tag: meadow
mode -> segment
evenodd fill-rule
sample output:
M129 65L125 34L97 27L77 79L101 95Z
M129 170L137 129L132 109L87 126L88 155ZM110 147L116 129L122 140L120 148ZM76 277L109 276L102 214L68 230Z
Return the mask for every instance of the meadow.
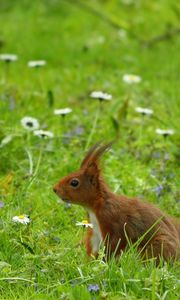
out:
M88 258L81 242L87 228L75 225L86 218L86 213L80 206L66 205L54 194L52 187L62 177L79 168L80 163L89 147L99 140L106 142L115 140L111 150L105 154L101 164L106 180L113 191L154 203L170 215L180 218L179 168L179 124L180 106L179 73L180 59L179 50L180 44L179 25L180 6L177 1L159 0L145 1L121 0L61 1L53 0L37 1L15 0L0 0L0 7L0 300L24 299L61 299L65 300L94 299L152 299L172 300L180 298L180 265L178 261L173 264L163 263L157 268L151 260L145 266L133 247L124 252L118 262L113 259L108 263L104 262L102 252L98 259ZM22 224L12 218L27 215L31 221L27 224ZM103 95L93 98L92 91L101 91L113 99L105 100ZM27 63L31 61L44 61L41 66ZM54 110L71 108L67 114ZM15 54L14 59L1 56L3 54Z

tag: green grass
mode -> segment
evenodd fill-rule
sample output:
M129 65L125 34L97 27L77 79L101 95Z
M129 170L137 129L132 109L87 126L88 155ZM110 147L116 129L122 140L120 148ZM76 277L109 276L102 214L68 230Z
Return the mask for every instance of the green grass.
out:
M81 207L75 206L68 208L56 198L51 187L63 176L78 168L88 146L99 140L107 141L117 139L112 149L102 160L105 177L111 188L121 194L140 197L156 204L163 210L176 217L180 217L179 202L178 145L180 140L178 133L179 128L178 119L180 111L179 74L180 57L179 53L180 39L179 35L155 44L151 47L145 47L142 41L150 39L165 32L169 28L178 26L178 16L180 8L176 1L132 1L129 5L122 1L88 1L89 5L126 30L126 35L123 39L117 29L101 17L78 5L79 1L16 1L0 0L0 53L14 53L19 56L19 60L6 66L4 62L0 61L0 141L8 135L12 135L12 141L0 148L0 200L5 204L0 210L0 299L7 299L173 299L177 299L180 293L179 276L179 262L157 268L151 262L145 266L139 259L134 251L125 252L118 263L113 260L108 264L104 263L101 257L97 260L87 258L83 245L79 244L85 233L85 229L76 227L75 222L83 220L86 214ZM39 119L40 127L54 132L53 140L42 140L25 130L19 121L25 116L31 116ZM102 90L113 95L112 102L101 102L90 99L89 95L92 90ZM142 82L131 86L124 83L121 78L126 72L142 76ZM24 213L30 215L32 222L27 226L12 223L12 217ZM28 60L46 59L47 64L43 69L31 69L27 67ZM53 114L53 109L70 106L74 111L63 119ZM137 106L147 107L155 110L152 117L142 116L134 111ZM176 130L173 136L165 138L154 133L156 128ZM100 289L97 293L89 293L88 284L98 284ZM161 193L157 196L157 187L163 186ZM33 176L28 176L31 169Z

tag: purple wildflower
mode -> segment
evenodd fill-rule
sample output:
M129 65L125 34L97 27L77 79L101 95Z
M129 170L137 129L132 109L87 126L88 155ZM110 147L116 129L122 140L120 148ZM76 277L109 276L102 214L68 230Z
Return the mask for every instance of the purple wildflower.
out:
M160 197L164 188L164 186L163 185L159 185L152 190L156 193L157 197Z
M74 132L76 133L74 134L81 135L84 133L84 128L82 127L77 127Z
M98 292L100 289L98 284L91 284L89 285L88 286L88 291L91 292Z
M0 202L0 208L3 208L4 206L4 204L1 200Z
M152 157L156 159L162 158L161 157L161 153L157 151L156 151L152 153Z

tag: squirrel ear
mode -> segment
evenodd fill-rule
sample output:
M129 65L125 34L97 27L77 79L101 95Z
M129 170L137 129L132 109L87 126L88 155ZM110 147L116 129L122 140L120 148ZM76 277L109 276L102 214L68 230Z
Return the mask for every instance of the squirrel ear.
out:
M98 182L100 174L99 160L102 154L110 148L113 142L109 142L109 143L102 145L99 143L97 143L89 150L81 164L81 169L84 170L85 173L84 173L88 178L88 179L91 183L95 185L99 183Z
M100 145L100 142L97 142L95 145L90 148L86 155L81 164L81 168L82 168L88 165L88 164L90 160L93 156L96 151Z
M96 185L98 182L98 180L100 172L98 165L95 163L93 163L89 165L85 168L85 174L88 179L88 180L92 185Z

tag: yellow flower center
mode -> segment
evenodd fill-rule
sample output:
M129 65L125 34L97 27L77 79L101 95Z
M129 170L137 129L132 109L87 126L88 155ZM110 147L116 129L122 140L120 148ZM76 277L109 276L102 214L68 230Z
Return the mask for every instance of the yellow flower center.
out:
M18 216L19 219L24 219L26 217L23 215Z
M130 75L129 78L131 80L135 80L137 77L134 75Z
M82 223L86 225L87 224L89 223L88 220L83 220Z

